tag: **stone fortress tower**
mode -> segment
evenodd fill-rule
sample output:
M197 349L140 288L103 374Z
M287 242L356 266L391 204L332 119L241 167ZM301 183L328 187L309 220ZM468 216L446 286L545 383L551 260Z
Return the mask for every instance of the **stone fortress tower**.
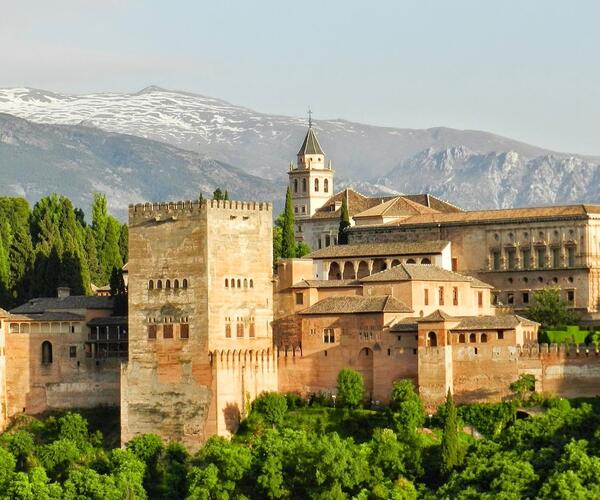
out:
M129 208L129 358L122 371L121 404L121 438L124 443L136 434L156 433L167 439L180 441L192 449L199 447L211 434L226 435L235 431L250 401L263 391L277 389L276 359L272 347L272 206L267 203L205 200L201 201L137 205Z
M288 173L296 223L295 231L296 239L303 240L303 223L307 220L331 198L334 188L333 183L334 171L331 164L331 160L325 162L325 155L312 126L312 113L309 109L309 126L304 140L298 152L296 165L290 162L290 168Z

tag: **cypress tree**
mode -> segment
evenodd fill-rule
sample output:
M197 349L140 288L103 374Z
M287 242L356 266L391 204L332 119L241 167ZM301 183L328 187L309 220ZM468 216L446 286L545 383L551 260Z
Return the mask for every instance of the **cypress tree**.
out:
M102 271L103 285L109 282L111 272L114 267L120 269L123 265L119 244L121 229L121 224L113 217L109 215L107 224L106 235L102 252Z
M124 264L128 262L128 228L127 224L123 224L120 229L119 242L119 249L121 257L122 263Z
M103 269L105 263L102 261L103 255L102 251L106 237L106 233L109 216L107 206L107 201L105 195L100 193L94 193L92 207L92 228L96 245L96 249L99 261L99 265Z
M342 245L348 243L348 237L347 233L345 229L351 226L349 216L347 202L347 198L345 195L342 200L342 203L340 217L340 221L338 233L338 244Z
M458 436L457 410L450 389L448 389L446 401L446 417L444 422L444 426L441 447L441 471L443 476L448 476L459 463L460 459L460 454Z
M11 305L10 282L10 268L8 246L9 246L8 241L10 237L8 224L5 221L0 227L0 306L8 307Z
M101 282L101 276L102 276L98 259L97 247L92 228L89 225L85 230L85 242L84 246L90 277L91 283L97 284Z
M229 197L228 192L229 191L225 190L223 198L223 200L229 200Z
M296 243L294 233L294 227L295 223L290 188L287 187L285 207L283 215L282 232L281 255L282 258L296 258Z

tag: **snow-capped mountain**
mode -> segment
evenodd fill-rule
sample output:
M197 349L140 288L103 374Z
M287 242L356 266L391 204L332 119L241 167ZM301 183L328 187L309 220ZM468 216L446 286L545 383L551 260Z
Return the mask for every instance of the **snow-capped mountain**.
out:
M549 154L528 158L514 151L485 154L474 152L463 146L458 146L439 151L429 148L402 162L385 176L375 179L374 183L405 192L429 192L442 198L454 201L461 206L471 208L499 208L567 203L600 203L600 164L580 157ZM420 172L417 177L413 172Z
M44 147L51 148L53 165L62 172L68 167L72 176L91 189L113 190L121 208L130 200L188 196L201 188L208 192L212 186L221 185L243 198L269 199L277 203L282 200L289 161L293 160L306 131L306 119L266 114L210 97L152 87L136 93L101 93L82 95L68 95L26 88L0 89L0 111L28 120L35 141L42 131L47 144L37 149L32 158L44 167L50 159L41 153ZM486 132L445 128L419 129L384 128L337 119L316 121L315 127L324 150L336 170L336 189L350 185L366 194L430 192L465 208L490 207L576 202L600 202L600 189L596 189L600 159L554 152ZM29 192L22 186L29 178L30 190L46 191L54 178L40 185L36 172L19 169L19 152L0 147L0 165L4 190L13 185L11 192ZM102 144L101 152L74 139L80 133L87 137L96 133L93 144ZM101 165L98 171L89 168L89 154L95 155L93 165ZM0 136L10 121L6 116L0 122ZM50 130L54 130L58 143L51 145ZM68 129L69 144L60 143ZM140 147L144 152L142 160L136 156ZM138 146L136 138L150 139ZM49 124L44 128L36 129L33 124Z
M250 175L237 168L194 152L184 150L159 142L123 134L117 134L84 126L35 124L20 118L0 113L0 195L24 196L32 202L53 192L66 195L78 206L87 210L90 205L92 193L98 191L107 194L111 211L126 220L127 204L138 202L197 199L201 193L207 197L218 187L228 190L232 198L244 200L273 201L273 192L283 192L284 187L267 180Z
M185 149L197 151L241 168L251 174L267 178L285 177L289 160L294 160L306 130L306 118L280 116L261 113L217 99L189 93L172 91L155 87L149 87L133 94L103 93L80 95L67 95L26 88L0 89L0 111L18 116L37 123L94 125L106 131L129 134L160 141ZM327 156L331 159L339 175L345 178L365 181L374 176L382 176L402 161L428 148L441 149L461 145L479 153L498 152L512 150L529 157L547 153L545 150L485 132L435 128L425 130L384 128L341 120L317 120L315 126Z

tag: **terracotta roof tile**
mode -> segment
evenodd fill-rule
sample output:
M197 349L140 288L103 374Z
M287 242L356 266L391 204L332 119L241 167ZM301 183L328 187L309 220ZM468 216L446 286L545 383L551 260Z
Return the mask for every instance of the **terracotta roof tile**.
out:
M452 328L452 331L486 329L510 329L514 328L520 324L527 325L533 325L538 324L532 321L514 314L503 314L499 315L478 316L468 317L464 317L460 318L460 322L457 326Z
M399 281L438 281L461 282L471 282L473 278L432 265L414 264L402 264L361 279L361 282L376 282Z
M558 206L488 210L448 213L441 213L417 215L404 219L385 224L393 227L395 225L400 226L450 224L465 224L480 223L486 221L501 221L505 220L509 221L522 219L526 220L533 219L552 219L568 217L585 217L591 214L600 214L600 205L568 205L564 206Z
M335 288L356 287L360 287L361 285L360 281L354 280L303 280L299 282L292 285L292 288Z
M14 314L21 314L40 313L53 310L84 309L113 309L113 301L112 297L100 296L70 296L59 298L36 298L9 311Z
M450 243L446 241L422 241L420 242L401 242L373 243L338 245L330 246L313 252L307 255L306 258L321 259L327 258L350 257L381 257L385 256L390 257L404 255L431 254L439 254Z
M458 318L452 316L439 309L428 315L424 317L417 320L419 322L431 322L452 321L458 321Z
M371 313L411 313L412 309L403 303L391 296L388 295L363 297L361 296L351 296L331 297L323 299L312 306L301 312L301 314L311 315L312 314L348 314Z
M354 218L375 217L379 216L384 217L394 217L409 216L421 214L435 213L439 213L438 211L415 202L402 196L398 196L383 203L381 203L355 215Z

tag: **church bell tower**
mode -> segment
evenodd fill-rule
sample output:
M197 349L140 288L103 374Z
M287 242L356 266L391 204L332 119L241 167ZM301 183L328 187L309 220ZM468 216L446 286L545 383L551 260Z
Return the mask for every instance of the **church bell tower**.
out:
M325 155L317 138L312 121L312 113L309 109L309 124L307 133L297 155L297 161L295 165L291 162L289 168L289 185L292 196L296 225L295 230L296 240L303 240L303 223L311 217L317 210L323 206L333 193L333 180L334 172L330 161L325 162Z

